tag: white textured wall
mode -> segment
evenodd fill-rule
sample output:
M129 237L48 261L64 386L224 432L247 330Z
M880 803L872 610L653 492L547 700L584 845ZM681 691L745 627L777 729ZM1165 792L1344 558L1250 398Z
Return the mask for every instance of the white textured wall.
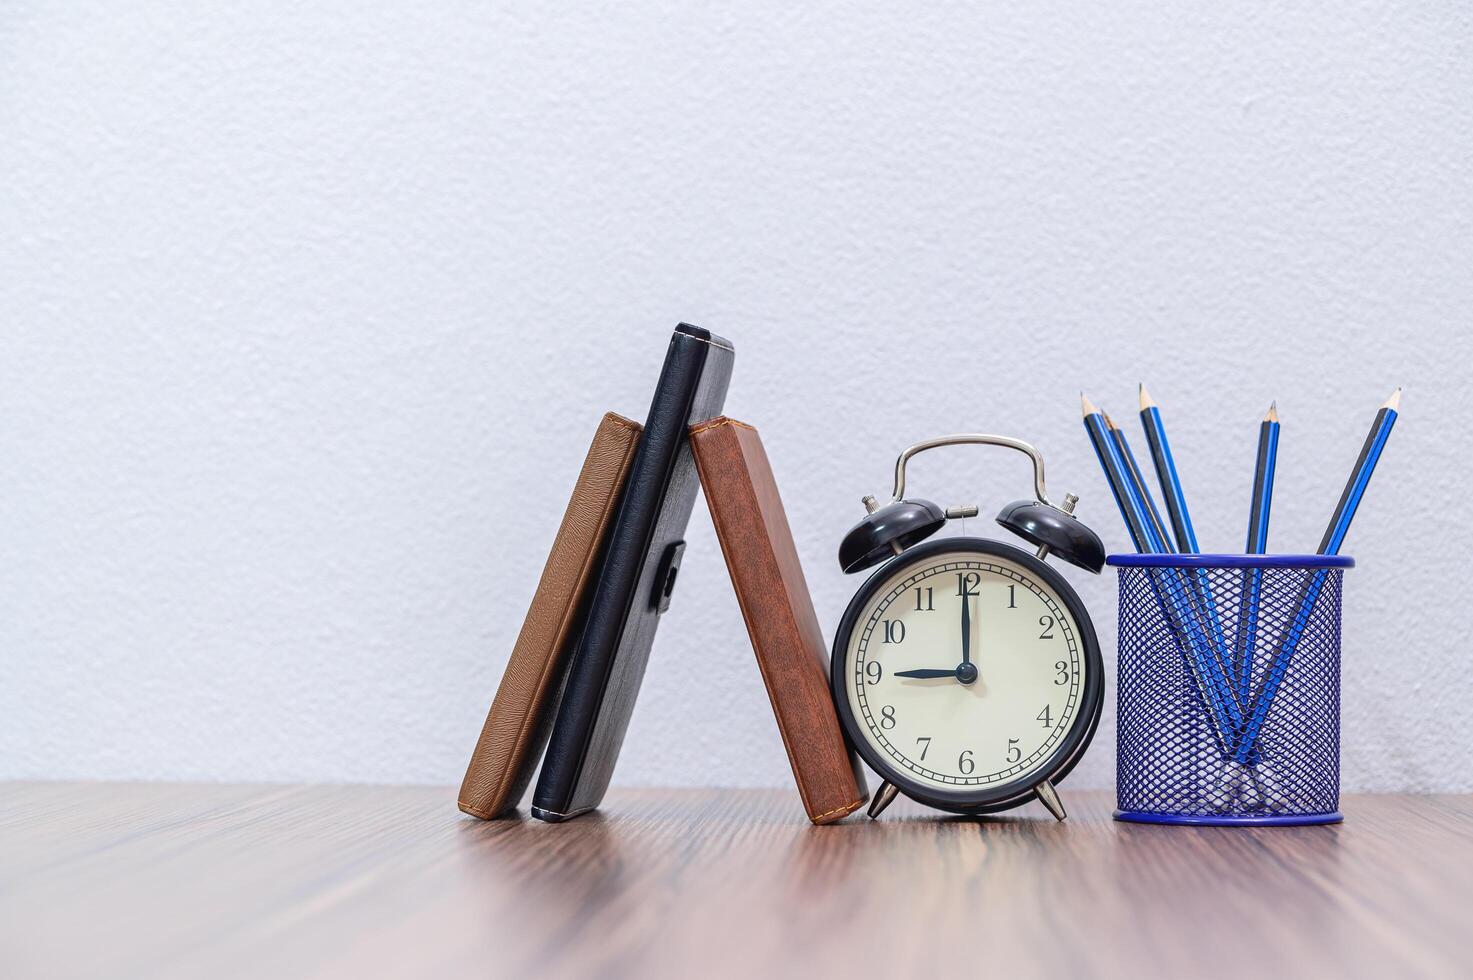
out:
M879 13L826 4L435 5L240 3L6 4L0 20L0 776L458 781L597 416L607 408L642 417L670 328L683 317L732 337L739 351L728 409L763 429L824 622L831 629L857 582L838 573L833 552L865 492L885 492L894 454L910 441L957 429L1001 430L1038 442L1057 488L1082 494L1081 513L1118 549L1124 538L1078 422L1078 390L1125 417L1142 377L1165 405L1201 534L1210 548L1241 548L1257 418L1275 397L1285 418L1273 536L1278 549L1312 549L1377 404L1405 383L1405 411L1350 542L1361 566L1347 579L1344 768L1348 788L1473 789L1468 633L1470 315L1473 311L1473 27L1465 4L1434 2L1174 6L1157 2L885 5ZM787 766L703 505L697 505L681 587L660 634L617 778L624 783L784 784ZM916 465L914 491L991 510L1028 487L1021 460L963 452ZM1113 670L1113 581L1072 574L1095 613ZM1074 784L1110 784L1113 709Z

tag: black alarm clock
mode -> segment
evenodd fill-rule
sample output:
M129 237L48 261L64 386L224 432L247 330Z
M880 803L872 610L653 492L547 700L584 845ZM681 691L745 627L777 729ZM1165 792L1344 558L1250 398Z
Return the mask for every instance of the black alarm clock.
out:
M1031 444L1004 436L961 433L912 445L897 457L893 499L883 506L865 496L867 515L845 535L838 553L843 572L852 573L878 566L849 603L834 640L830 683L849 744L883 780L868 811L873 819L901 792L926 805L954 813L977 814L1004 810L1038 798L1059 821L1067 815L1054 786L1074 767L1092 740L1100 716L1105 682L1095 629L1079 596L1046 560L1050 555L1097 574L1104 565L1105 553L1099 537L1074 517L1075 495L1055 506L1045 492L1043 459ZM1035 498L1011 502L1000 511L996 522L1032 545L1032 550L981 537L957 536L926 541L951 519L977 515L977 506L942 508L929 501L905 496L905 467L912 457L931 448L961 444L997 445L1024 452L1033 462Z

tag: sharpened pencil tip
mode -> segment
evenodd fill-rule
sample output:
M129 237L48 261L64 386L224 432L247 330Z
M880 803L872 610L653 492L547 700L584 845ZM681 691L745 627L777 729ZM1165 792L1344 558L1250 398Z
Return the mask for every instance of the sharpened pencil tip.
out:
M1102 413L1107 429L1111 431L1117 430L1118 426L1114 423L1112 418L1106 413Z
M1144 411L1152 407L1157 407L1157 403L1150 395L1143 382L1139 384L1139 410Z
M1280 420L1276 407L1276 400L1270 403L1271 404L1264 417L1264 421L1273 422L1278 423Z
M1400 385L1385 402L1383 407L1395 411L1399 411L1399 404L1402 391Z
M1085 394L1081 391L1080 395L1083 416L1087 416L1099 413L1099 409L1089 400Z

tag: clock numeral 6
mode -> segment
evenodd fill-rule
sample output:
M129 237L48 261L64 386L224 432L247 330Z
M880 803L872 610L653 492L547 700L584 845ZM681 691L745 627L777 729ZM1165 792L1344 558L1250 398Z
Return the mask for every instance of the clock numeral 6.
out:
M864 672L867 682L872 685L877 683L882 679L883 669L879 662L875 660L870 660L865 663Z
M896 722L895 707L887 705L882 708L880 723L880 728L888 730L895 728Z
M883 629L883 642L899 644L904 640L906 631L904 621L887 619L882 621Z
M1021 751L1018 746L1019 739L1011 738L1008 741L1008 745L1006 757L1008 763L1016 763L1020 761L1022 756Z
M975 764L973 758L972 750L966 750L961 753L958 760L958 769L964 775L969 775L973 773L975 769Z

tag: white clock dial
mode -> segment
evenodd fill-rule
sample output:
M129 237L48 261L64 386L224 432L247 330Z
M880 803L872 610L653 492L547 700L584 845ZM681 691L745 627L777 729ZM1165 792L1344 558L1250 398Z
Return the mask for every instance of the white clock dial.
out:
M1080 713L1087 661L1079 627L1056 592L1027 568L1006 558L970 551L942 552L899 571L876 590L855 621L847 649L844 686L856 726L879 756L913 781L943 793L981 792L1023 780L1051 759Z

